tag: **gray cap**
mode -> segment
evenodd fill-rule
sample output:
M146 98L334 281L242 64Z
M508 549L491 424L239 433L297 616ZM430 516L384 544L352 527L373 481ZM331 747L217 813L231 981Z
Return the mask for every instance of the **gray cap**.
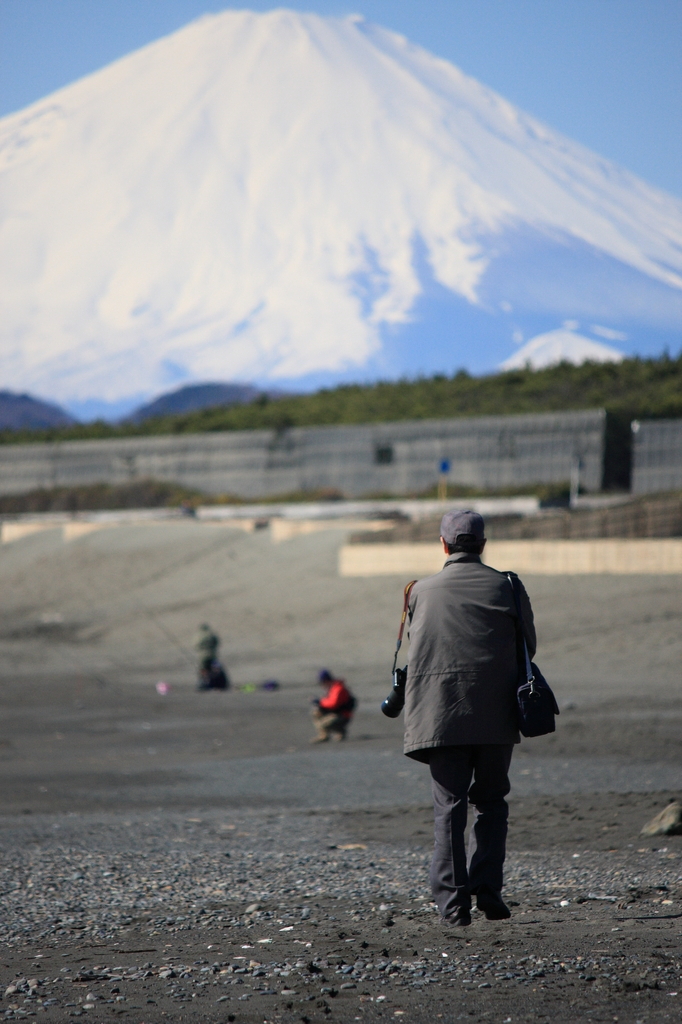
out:
M485 539L485 528L483 518L476 512L469 510L451 510L444 515L441 522L441 537L450 545L455 544L457 537L464 534L473 535L476 539L481 541Z

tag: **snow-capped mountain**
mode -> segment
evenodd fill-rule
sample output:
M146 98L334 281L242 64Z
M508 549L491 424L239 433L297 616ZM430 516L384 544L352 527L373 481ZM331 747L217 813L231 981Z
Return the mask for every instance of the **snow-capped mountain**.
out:
M0 121L0 253L6 278L0 362L3 383L76 404L95 397L111 402L152 394L184 381L246 379L284 383L457 368L492 369L512 348L511 331L520 324L526 336L572 315L598 319L610 328L670 337L682 327L682 203L551 130L445 61L358 17L336 19L279 10L264 14L232 10L200 20Z
M612 347L593 340L567 327L563 327L533 337L500 365L500 370L521 369L528 366L534 369L540 369L564 362L580 365L587 361L603 363L608 362L620 362L623 358L623 353Z

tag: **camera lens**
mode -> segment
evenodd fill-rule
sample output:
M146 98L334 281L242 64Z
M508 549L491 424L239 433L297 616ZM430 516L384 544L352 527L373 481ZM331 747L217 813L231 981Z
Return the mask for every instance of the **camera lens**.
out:
M405 704L405 691L407 675L407 669L396 669L394 673L394 679L392 691L386 699L382 702L381 709L383 714L390 718L395 718L399 716Z

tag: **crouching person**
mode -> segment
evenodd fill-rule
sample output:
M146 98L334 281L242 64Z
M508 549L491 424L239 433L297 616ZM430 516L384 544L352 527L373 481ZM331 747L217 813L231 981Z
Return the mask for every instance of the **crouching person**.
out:
M323 697L314 701L315 706L312 716L317 732L311 743L318 743L325 742L331 739L337 741L344 740L357 703L344 681L340 679L335 679L327 669L320 671L318 679L320 685L325 687L326 691Z

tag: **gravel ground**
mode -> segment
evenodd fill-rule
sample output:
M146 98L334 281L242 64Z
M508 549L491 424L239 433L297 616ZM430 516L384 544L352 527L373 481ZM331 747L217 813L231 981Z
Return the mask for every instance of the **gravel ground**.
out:
M270 812L127 815L77 815L3 819L1 955L5 1020L34 1015L57 1021L86 1014L92 1021L235 1021L240 1022L398 1019L419 1022L466 1020L679 1020L682 986L680 948L682 909L682 836L637 845L635 827L653 808L650 796L612 798L579 798L570 805L529 799L512 803L512 831L527 848L510 848L505 894L513 908L512 922L488 923L475 913L471 929L446 930L439 921L428 890L429 836L412 826L429 822L428 808L363 813ZM596 843L564 843L560 830L569 813L597 838ZM601 830L618 829L621 814L621 833L599 840ZM391 844L375 837L382 831L393 836Z

